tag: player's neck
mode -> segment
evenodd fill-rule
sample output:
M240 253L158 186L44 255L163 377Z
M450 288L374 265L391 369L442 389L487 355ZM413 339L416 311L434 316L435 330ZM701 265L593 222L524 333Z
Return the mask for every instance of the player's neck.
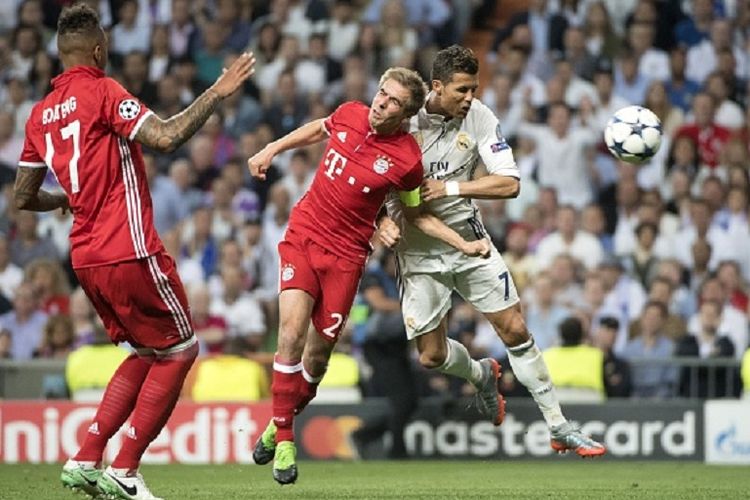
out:
M451 120L454 116L449 115L447 111L443 108L439 101L439 97L433 93L429 98L425 104L425 108L428 113L443 116L446 121Z

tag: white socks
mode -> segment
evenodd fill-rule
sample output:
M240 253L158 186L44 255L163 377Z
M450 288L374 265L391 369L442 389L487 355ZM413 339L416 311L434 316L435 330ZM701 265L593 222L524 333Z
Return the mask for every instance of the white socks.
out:
M534 342L532 337L526 342L516 347L508 348L509 360L515 376L529 391L540 409L547 424L551 428L567 421L562 414L560 406L545 363L542 357L541 352Z
M482 377L482 369L479 362L471 358L469 352L463 344L452 339L447 338L447 353L445 361L441 366L436 368L439 372L459 377L469 381L475 385L480 384Z

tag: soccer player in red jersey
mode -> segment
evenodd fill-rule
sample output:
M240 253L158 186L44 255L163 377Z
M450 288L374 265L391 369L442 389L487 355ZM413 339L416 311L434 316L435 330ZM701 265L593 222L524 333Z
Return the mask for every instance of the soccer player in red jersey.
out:
M405 192L418 188L423 178L420 147L403 126L423 104L426 88L418 74L405 68L391 68L382 75L379 89L370 106L356 102L345 102L327 118L310 122L267 146L247 162L253 176L264 179L273 157L286 150L305 146L328 139L327 146L310 189L293 209L284 240L279 244L280 264L280 322L272 382L273 418L256 444L253 458L257 464L264 464L274 460L273 477L281 484L293 483L297 479L296 450L293 440L293 418L314 398L318 384L325 372L330 355L349 314L369 251L377 215L390 190ZM415 221L419 228L445 240L469 254L478 255L485 251L486 242L467 242L441 224L431 225L437 219L421 213ZM393 241L399 239L399 230L387 236ZM316 331L307 334L311 321Z
M19 209L42 211L70 208L75 219L71 232L71 256L76 275L115 343L126 341L136 350L120 366L108 386L80 451L65 464L61 477L63 484L95 496L102 493L116 498L155 499L138 472L140 459L150 442L158 435L175 406L183 381L196 356L198 349L191 322L187 299L172 258L166 252L154 228L152 208L140 143L158 151L171 152L190 137L208 118L222 99L236 91L251 74L255 59L244 53L213 85L182 112L163 121L103 72L107 61L107 40L95 11L83 4L64 10L58 21L58 48L64 72L52 81L52 91L34 106L26 126L26 137L15 184L15 201ZM130 416L130 426L116 459L104 472L99 468L106 443ZM47 168L52 169L65 193L50 193L40 190Z

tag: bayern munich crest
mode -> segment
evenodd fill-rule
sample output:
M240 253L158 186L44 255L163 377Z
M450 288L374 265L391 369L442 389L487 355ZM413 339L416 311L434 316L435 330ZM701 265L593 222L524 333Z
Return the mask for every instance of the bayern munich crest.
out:
M374 171L379 174L385 174L389 169L392 164L390 160L386 157L382 156L378 156L376 160L374 161L373 166Z
M290 264L287 264L282 267L281 276L281 280L285 282L290 280L294 277L295 271L294 266Z

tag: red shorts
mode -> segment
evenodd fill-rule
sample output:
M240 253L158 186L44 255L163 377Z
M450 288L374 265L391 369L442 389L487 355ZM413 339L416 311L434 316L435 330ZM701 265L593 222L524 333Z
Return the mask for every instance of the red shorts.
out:
M165 251L146 258L107 265L76 269L75 272L83 289L101 318L112 341L117 343L126 341L135 347L143 347L155 349L165 349L184 342L194 336L186 293L177 272L174 261Z
M291 289L300 289L310 294L316 300L312 313L312 323L322 338L328 341L335 342L344 326L358 289L364 266L335 255L308 238L287 230L285 238L278 246L280 261L280 291Z

